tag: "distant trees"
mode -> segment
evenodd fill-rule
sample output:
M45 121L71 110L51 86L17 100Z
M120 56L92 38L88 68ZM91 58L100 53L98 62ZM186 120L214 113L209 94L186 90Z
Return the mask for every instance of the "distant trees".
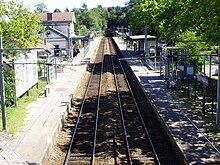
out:
M35 6L36 7L35 11L36 13L40 13L47 12L47 8L45 4L44 3L40 3Z
M54 14L56 12L61 12L61 10L57 8L54 10Z
M67 6L64 11L65 12L69 12L69 8Z
M87 9L87 5L84 3L82 7L84 8L80 9L75 8L71 11L74 11L76 16L77 21L76 28L78 35L86 35L90 29L90 31L97 31L104 32L107 27L107 23L106 16L107 18L106 12L100 5L99 8L94 8L90 10Z
M84 2L82 6L82 11L88 11L88 7Z
M74 11L77 19L77 23L76 28L79 32L80 26L82 30L82 25L84 25L87 29L94 30L98 31L103 32L108 28L111 28L121 26L128 28L129 23L130 19L130 13L128 13L129 7L118 7L120 6L114 7L102 8L102 6L101 5L97 5L97 8L94 8L90 10L87 9L87 5L85 4L84 3L83 8L75 8L71 11Z

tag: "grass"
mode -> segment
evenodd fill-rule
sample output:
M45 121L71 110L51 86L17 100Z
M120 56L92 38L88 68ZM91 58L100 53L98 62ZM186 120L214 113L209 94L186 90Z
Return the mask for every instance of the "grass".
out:
M38 89L35 85L34 87L30 89L28 97L26 94L22 97L18 99L17 104L17 106L6 107L6 119L7 131L12 134L14 134L23 126L25 117L26 117L27 113L27 105L34 101L38 98L40 94L44 89L44 88L47 84L45 83L47 82L39 81L38 85ZM2 117L0 120L1 121L0 126L1 131L2 129Z

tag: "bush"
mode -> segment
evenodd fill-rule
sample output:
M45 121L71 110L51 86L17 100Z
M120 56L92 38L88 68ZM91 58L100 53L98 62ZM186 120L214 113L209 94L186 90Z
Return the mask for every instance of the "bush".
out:
M15 75L14 70L10 69L4 69L4 77L5 93L5 102L6 106L10 106L14 105L15 101L15 96L16 98L15 91Z

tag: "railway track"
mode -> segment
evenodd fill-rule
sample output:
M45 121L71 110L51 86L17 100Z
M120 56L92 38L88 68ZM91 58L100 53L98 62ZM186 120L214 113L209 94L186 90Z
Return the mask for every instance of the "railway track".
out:
M145 101L146 97L142 89L136 84L137 82L133 77L131 72L125 61L121 59L120 53L111 38L102 38L95 62L91 64L88 70L91 74L89 82L86 90L75 126L67 155L64 164L184 164L184 161L179 154L174 151L172 142L167 141L168 139L167 133L165 133L158 121L157 117L154 117L154 111L149 102L150 101Z
M93 155L94 157L94 147L96 131L96 128L94 127L97 123L98 118L96 114L98 114L99 106L100 93L102 69L103 65L102 61L103 57L104 47L104 42L102 41L98 51L98 53L94 62L94 63L89 64L87 69L92 73L89 80L82 103L75 126L71 140L70 145L64 164L89 164L94 161Z

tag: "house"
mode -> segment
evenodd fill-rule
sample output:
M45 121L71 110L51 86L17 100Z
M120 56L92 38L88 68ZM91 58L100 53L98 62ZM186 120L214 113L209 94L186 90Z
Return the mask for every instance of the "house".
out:
M54 13L40 13L40 18L41 16L43 26L45 26L45 30L43 36L43 38L47 39L47 41L51 44L55 46L55 55L59 56L61 51L65 56L65 54L70 56L71 58L73 55L74 43L71 38L75 37L74 26L76 23L76 21L74 12L56 12Z

